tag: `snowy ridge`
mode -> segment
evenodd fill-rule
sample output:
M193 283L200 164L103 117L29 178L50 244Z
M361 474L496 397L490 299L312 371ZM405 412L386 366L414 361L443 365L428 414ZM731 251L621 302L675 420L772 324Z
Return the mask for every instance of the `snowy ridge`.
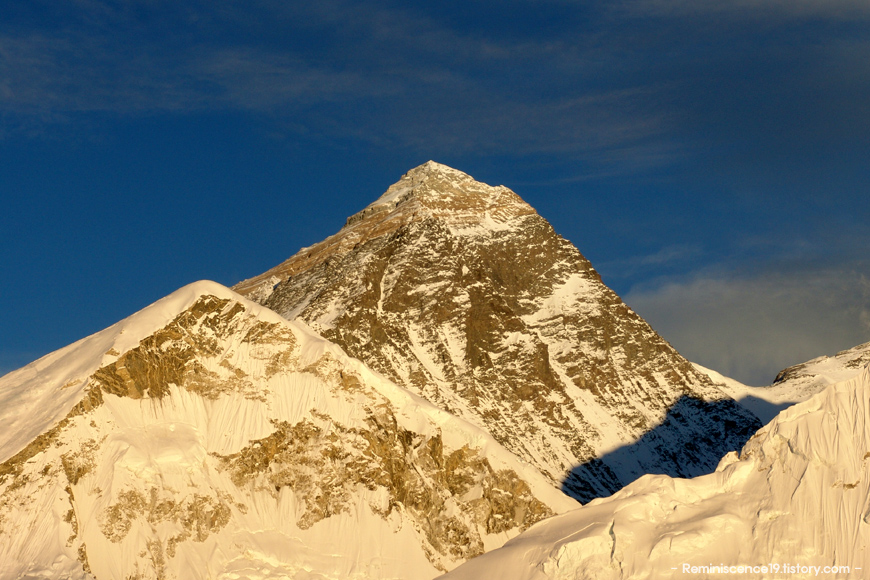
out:
M820 391L829 385L851 378L870 362L870 342L868 342L840 352L833 356L822 356L802 364L796 365L780 371L770 388L786 392L794 392L793 398L807 397Z
M754 578L776 578L814 575L813 569L802 575L782 566L848 566L850 571L828 577L863 578L870 569L870 405L870 365L851 380L833 385L811 398L782 412L747 443L740 454L728 454L713 474L685 480L656 475L647 475L614 495L541 523L500 548L472 561L442 577L446 580L482 579L519 580L567 578L598 580L616 579L719 578L728 573L715 568L686 573L684 566L758 566L747 575ZM771 564L781 566L764 570L759 567Z
M684 359L603 283L591 264L524 201L507 187L483 184L460 172L430 161L408 172L367 208L351 217L340 232L302 251L262 275L237 285L235 289L290 319L299 319L374 369L432 403L486 430L499 442L546 474L554 484L582 501L612 493L641 474L652 471L689 476L711 471L724 453L738 448L761 424Z
M293 323L213 282L200 282L184 288L115 325L3 378L3 394L22 418L35 415L33 405L54 404L33 425L19 424L35 435L23 446L4 431L5 460L0 465L0 578L194 579L337 578L429 578L509 539L539 519L575 506L534 469L503 449L490 435L400 388L299 323Z
M203 294L212 294L223 297L235 294L226 287L211 281L199 281L186 286L112 326L41 358L0 378L0 423L5 427L0 433L0 462L5 461L64 417L83 396L88 377L98 368L115 361L119 356L138 344L141 339L164 326ZM265 317L280 320L274 313L256 304L251 304L257 314Z
M796 403L804 401L821 391L829 385L848 380L860 372L862 367L870 362L870 343L865 343L830 356L818 357L810 361L784 369L777 376L772 385L763 387L752 387L697 364L693 363L696 369L710 377L713 382L743 406L752 412L763 422L768 422L780 411Z

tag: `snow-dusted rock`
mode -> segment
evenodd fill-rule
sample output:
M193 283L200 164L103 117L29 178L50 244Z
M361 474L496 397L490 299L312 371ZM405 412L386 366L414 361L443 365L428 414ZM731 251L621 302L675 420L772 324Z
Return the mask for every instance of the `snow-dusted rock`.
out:
M299 323L291 322L216 283L201 282L186 287L116 325L0 378L3 424L0 439L0 579L167 579L353 578L429 578L503 542L543 518L576 506L530 466L522 463L485 433L388 381Z
M433 403L487 430L503 445L547 474L555 485L582 500L608 495L642 474L652 472L688 476L711 472L722 455L741 446L761 424L695 369L610 290L580 252L509 188L488 186L459 171L430 161L412 170L364 210L349 218L343 230L257 277L240 283L234 288L291 319L299 319L391 379Z

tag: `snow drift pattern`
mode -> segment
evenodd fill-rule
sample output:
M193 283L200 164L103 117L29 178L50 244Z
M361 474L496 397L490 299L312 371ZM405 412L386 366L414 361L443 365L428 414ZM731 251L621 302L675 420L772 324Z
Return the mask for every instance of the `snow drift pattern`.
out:
M488 578L503 580L584 579L722 578L723 574L709 573L684 574L683 566L787 564L805 566L848 566L852 573L835 576L839 578L865 578L870 570L870 403L870 365L853 379L831 386L814 397L781 413L746 444L739 457L735 452L725 457L714 474L687 480L647 475L611 497L540 523L501 548L469 562L442 578L446 580L477 580ZM796 575L770 572L750 575L754 578L784 578Z
M291 322L219 285L202 282L184 288L122 322L0 379L0 396L11 404L6 411L31 438L26 444L13 432L3 430L0 451L0 578L194 579L203 578L429 578L507 540L540 519L573 507L574 502L480 431L401 389L302 326Z

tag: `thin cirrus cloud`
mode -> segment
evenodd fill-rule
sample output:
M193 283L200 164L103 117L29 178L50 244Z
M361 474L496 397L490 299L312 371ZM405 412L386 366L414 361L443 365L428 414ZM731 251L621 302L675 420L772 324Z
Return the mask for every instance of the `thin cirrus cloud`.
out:
M624 2L621 6L648 13L669 14L697 14L706 13L727 14L740 14L742 18L751 15L777 15L786 17L844 19L865 18L870 16L870 6L864 0L631 0Z
M176 64L165 64L165 58L139 54L132 57L117 53L101 39L88 36L50 36L34 34L25 37L0 36L0 68L3 78L0 99L5 110L20 114L106 112L133 114L157 110L188 110L201 107L206 97L195 84L196 79L180 73Z
M139 14L162 3L108 3L89 1L73 14L75 26L51 25L0 28L0 101L7 112L52 117L87 112L139 115L155 112L242 111L268 115L273 128L305 126L308 132L339 140L347 136L392 147L409 147L437 154L558 155L595 167L593 173L632 172L681 161L712 148L730 148L743 133L755 134L757 147L735 163L767 162L781 148L799 149L823 132L833 145L848 133L860 140L868 121L861 89L870 78L859 65L870 48L861 38L818 43L815 49L799 45L783 54L777 39L791 46L795 32L774 30L766 43L744 42L743 26L716 26L702 7L650 21L603 7L587 9L580 18L562 5L566 23L551 23L545 35L496 19L487 21L486 3L479 3L476 27L431 11L376 2L361 6L336 0L307 6L257 1L244 11L229 4L191 4L188 9L162 12L159 21L177 32L172 42L143 30ZM680 2L622 3L639 12ZM742 23L751 13L732 1L733 19ZM510 9L532 14L529 3L513 2ZM722 155L722 173L734 173L730 157ZM829 93L838 95L835 107L826 105ZM803 92L809 97L795 100L788 97ZM830 63L850 63L841 70Z
M694 262L704 257L704 252L701 246L694 244L672 244L653 253L625 258L601 263L596 266L606 278L624 279L634 279L640 276L647 276L651 274L660 275L663 268L674 267L681 267L688 263Z
M569 153L630 161L638 151L645 160L662 157L663 146L650 143L665 132L667 113L648 104L661 101L665 88L655 81L603 86L582 80L600 69L605 58L601 46L585 47L562 39L526 38L500 39L495 30L479 35L451 28L450 24L410 10L379 6L367 11L340 3L318 8L287 8L277 4L258 3L262 18L248 25L244 16L229 8L211 13L201 5L197 19L211 22L202 29L179 17L175 24L182 39L167 45L152 35L123 34L118 30L137 29L132 2L109 6L99 2L87 2L76 26L43 26L0 31L0 102L7 112L45 117L83 113L146 114L156 112L191 112L207 110L239 110L272 115L277 126L304 123L310 131L337 138L339 132L401 146L493 153ZM226 21L235 17L248 32L223 42L209 38L206 31L226 29ZM282 36L265 24L272 19L287 27ZM313 42L290 41L297 34Z

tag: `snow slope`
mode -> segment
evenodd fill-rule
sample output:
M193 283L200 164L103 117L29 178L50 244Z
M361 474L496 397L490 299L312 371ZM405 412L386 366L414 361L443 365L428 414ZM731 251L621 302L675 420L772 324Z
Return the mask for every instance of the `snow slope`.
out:
M695 368L710 377L713 382L740 404L752 412L764 423L768 422L780 411L798 402L804 401L830 385L850 379L860 372L861 368L870 361L870 342L840 352L833 356L822 356L801 364L790 367L780 372L772 385L763 387L751 387L693 362Z
M140 339L151 334L168 323L180 312L186 309L202 294L223 286L208 282L200 282L186 286L129 317L101 331L45 356L26 366L0 377L0 443L0 462L5 461L24 447L28 443L62 419L82 397L89 376L100 367L115 361L118 355L137 345ZM257 312L269 312L259 306Z
M0 441L0 578L99 579L246 579L429 578L509 539L536 521L577 505L553 488L547 479L506 451L487 434L398 387L299 323L291 322L215 283L198 281L113 326L0 378L3 424Z
M540 523L501 548L469 562L443 577L448 580L613 579L717 578L740 573L734 566L751 566L740 577L765 578L821 577L866 578L870 572L870 365L850 380L827 387L823 392L780 413L745 445L741 453L724 457L715 473L688 480L652 475L646 476L612 496ZM824 567L849 567L835 574Z

